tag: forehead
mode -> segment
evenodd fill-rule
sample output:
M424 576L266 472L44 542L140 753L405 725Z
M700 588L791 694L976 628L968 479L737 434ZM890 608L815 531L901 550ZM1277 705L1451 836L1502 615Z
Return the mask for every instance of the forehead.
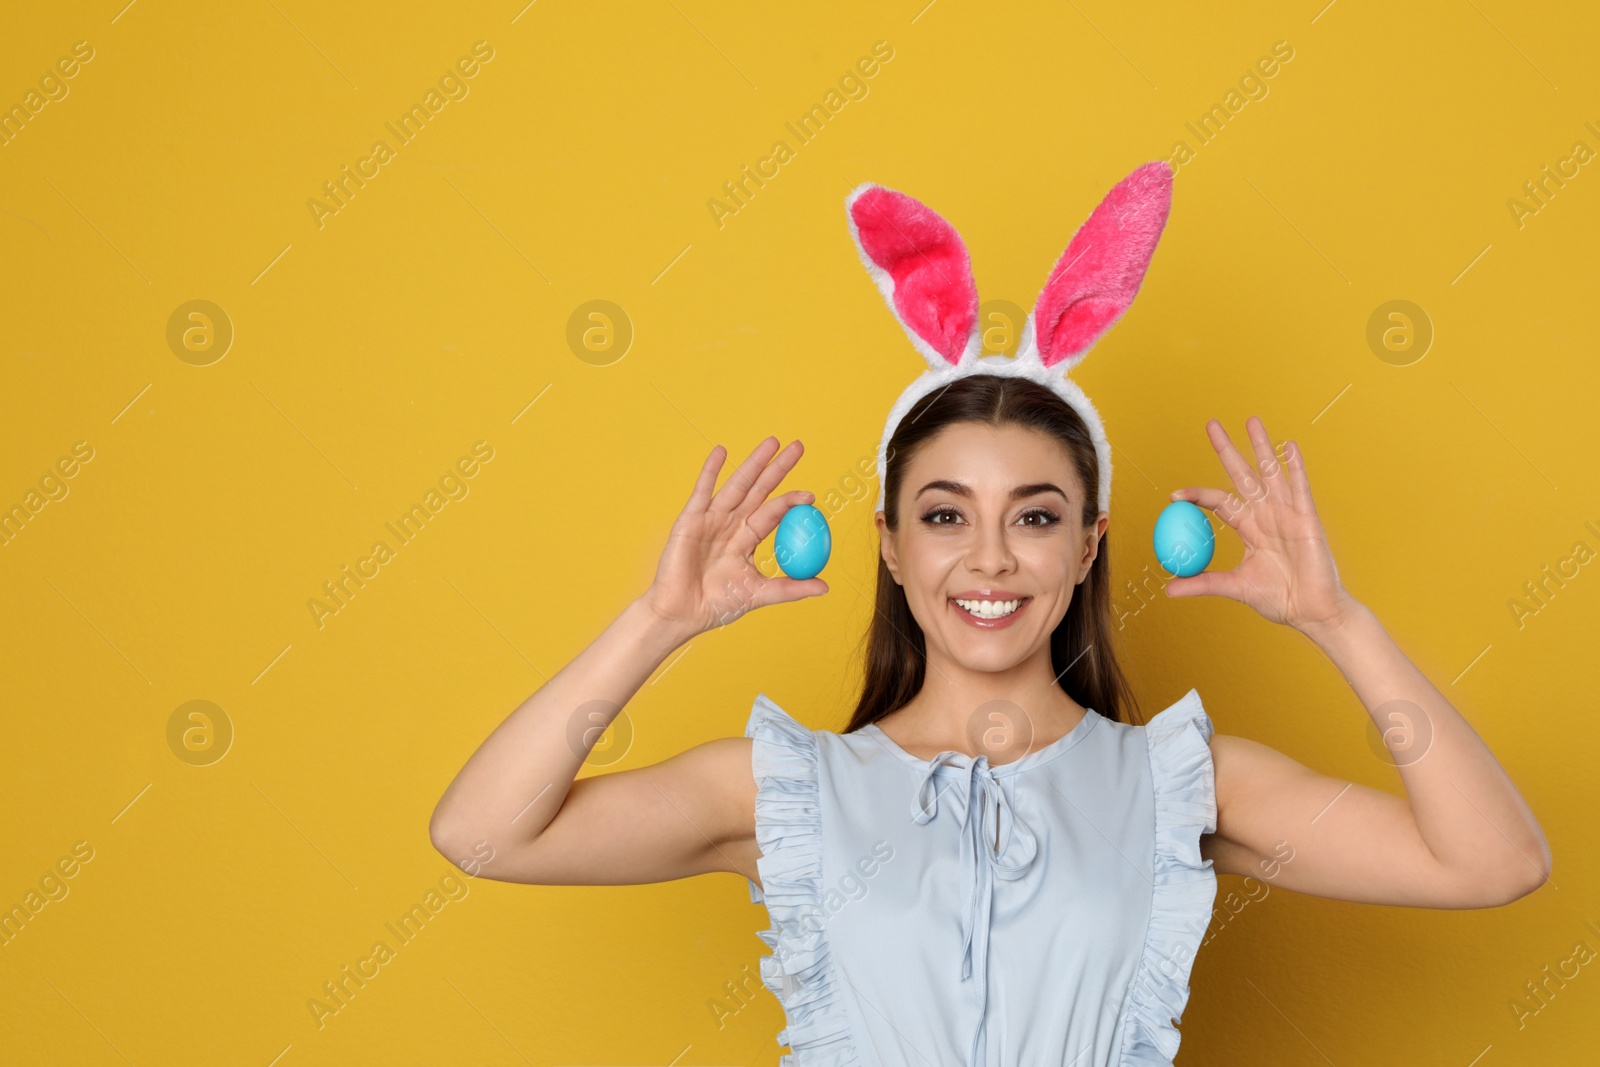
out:
M1052 481L1079 500L1082 492L1068 447L1045 432L1012 424L996 427L981 423L963 422L950 425L928 440L909 462L903 484L913 494L931 479L946 479L972 485L976 491L1007 491L1016 484Z

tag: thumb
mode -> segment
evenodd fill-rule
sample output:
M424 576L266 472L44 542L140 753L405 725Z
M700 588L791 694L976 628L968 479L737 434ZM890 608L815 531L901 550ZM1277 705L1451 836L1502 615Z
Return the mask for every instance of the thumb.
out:
M785 577L767 579L762 586L758 601L762 605L783 603L826 594L829 590L828 586L820 577L802 580Z
M1170 597L1213 595L1224 595L1221 587L1222 583L1220 575L1214 572L1203 572L1194 576L1169 579L1165 586L1166 594Z

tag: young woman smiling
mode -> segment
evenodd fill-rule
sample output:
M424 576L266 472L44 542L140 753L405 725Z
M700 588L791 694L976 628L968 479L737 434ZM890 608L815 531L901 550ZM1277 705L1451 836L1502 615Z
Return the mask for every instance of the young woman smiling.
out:
M1086 888L1048 902L1050 920L1077 936L1122 914L1147 921L1161 888L1199 893L1182 915L1197 928L1156 957L1186 977L1211 907L1215 874L1274 874L1277 887L1335 899L1441 909L1502 906L1536 889L1549 877L1550 853L1534 816L1479 735L1338 580L1296 445L1281 465L1259 419L1248 423L1260 477L1214 419L1206 428L1237 493L1194 487L1173 495L1211 509L1245 541L1245 558L1235 570L1170 580L1169 596L1228 595L1312 639L1340 669L1369 713L1407 706L1431 737L1425 755L1397 758L1406 797L1326 776L1247 738L1213 733L1215 832L1194 828L1201 862L1176 868L1196 879L1152 885L1159 865L1086 840L1058 845L1050 860L1123 876L1118 894ZM883 549L863 697L844 735L880 743L910 764L953 752L974 753L998 773L1058 750L1093 722L1125 748L1129 698L1112 649L1105 516L1093 514L1081 436L1037 429L1035 423L1070 424L1073 413L1036 386L976 376L952 386L911 425L917 441L896 444L889 466L892 505L878 516ZM437 849L482 877L535 884L604 885L652 883L719 871L740 874L760 893L769 866L758 845L756 765L774 769L787 752L757 736L716 738L655 765L574 780L596 739L651 674L686 640L755 609L828 592L824 581L763 577L750 557L789 507L812 499L804 490L768 497L800 458L802 445L769 438L713 493L725 450L713 449L670 536L654 582L584 651L517 709L474 754L439 803L430 828ZM865 930L917 896L914 886L932 880L935 894L956 893L968 872L935 853L920 871L902 795L886 811L849 813L861 823L839 871L873 853L868 837L887 837L895 851L863 901L839 912ZM808 937L865 958L901 959L932 932L910 921L850 947L837 924L800 921L821 909L820 897L793 915ZM1090 840L1119 820L1140 782L1063 805ZM763 977L779 996L815 962L800 945L763 960ZM1090 1003L1077 1023L1089 1045L1117 1045L1116 1017L1095 1027L1104 1005ZM1022 601L1000 624L976 618L957 601ZM931 998L881 1027L891 1045L936 1002ZM772 793L770 845L783 841L783 796ZM903 1046L906 1064L942 1044L926 1034ZM1047 961L1032 972L1040 989L1061 989ZM765 731L777 715L763 696L752 722ZM864 1033L888 979L860 1009ZM573 732L574 712L610 711ZM1049 943L1052 926L1036 922L1029 936ZM928 969L945 981L950 961L930 960ZM901 985L923 967L895 964ZM1052 824L1049 816L1030 821L1041 840ZM996 841L1004 830L998 810L987 825ZM906 884L887 884L898 862Z
M975 298L966 287L932 307L900 298L964 283L965 251L920 206L884 198L854 218L862 254L931 364L930 379L898 403L884 434L878 575L860 699L843 732L808 727L760 693L741 737L716 738L651 766L575 779L600 732L678 645L755 609L827 593L823 579L765 578L752 553L808 491L774 493L803 451L769 437L717 488L725 450L713 448L669 537L653 583L590 645L501 724L460 771L435 810L430 833L441 853L485 877L538 884L631 885L725 871L743 876L772 919L760 976L786 1012L786 1065L1067 1064L1083 1067L1171 1064L1194 955L1210 921L1218 874L1263 875L1283 889L1340 900L1430 908L1482 908L1508 904L1544 884L1552 859L1538 822L1483 740L1338 578L1297 444L1276 449L1259 418L1247 420L1252 462L1213 418L1205 429L1233 489L1191 487L1171 495L1212 511L1246 546L1236 568L1168 581L1167 596L1227 596L1311 640L1342 672L1391 749L1405 796L1342 781L1248 738L1216 733L1195 689L1140 724L1114 648L1108 544L1109 456L1097 417L1069 388L1048 386L1038 350L1064 342L1050 297L1073 270L1095 272L1085 329L1092 340L1132 296L1123 261L1067 253L1030 319L1026 358L975 367ZM1171 176L1154 163L1124 181L1090 221L1097 248L1140 240L1138 275L1154 243L1148 210ZM905 213L870 233L875 211ZM835 886L850 884L857 894L840 907Z

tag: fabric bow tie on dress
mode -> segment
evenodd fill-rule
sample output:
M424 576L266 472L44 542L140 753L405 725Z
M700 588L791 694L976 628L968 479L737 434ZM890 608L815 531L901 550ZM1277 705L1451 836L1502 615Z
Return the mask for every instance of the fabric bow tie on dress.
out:
M1016 880L1026 873L1038 853L1037 837L1017 815L983 754L975 757L953 750L940 753L927 765L912 796L911 813L916 825L929 824L939 813L940 796L946 797L957 823L963 828L961 864L970 874L964 888L962 905L964 946L959 977L970 979L976 959L980 1001L979 1021L968 1062L975 1065L987 1006L987 965L994 879ZM951 766L964 773L958 787L937 789L938 767Z

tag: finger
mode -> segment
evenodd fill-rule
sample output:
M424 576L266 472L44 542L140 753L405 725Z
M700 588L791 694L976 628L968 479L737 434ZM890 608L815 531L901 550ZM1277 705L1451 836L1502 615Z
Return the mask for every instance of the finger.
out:
M716 445L708 456L698 476L685 510L703 510L711 500L718 472L726 455L726 450L720 445Z
M730 476L714 497L710 507L711 512L733 512L744 499L755 480L757 473L767 462L778 445L777 437L769 436L761 442Z
M741 506L734 509L736 513L748 514L762 505L773 490L794 467L803 453L803 445L797 440L792 442L765 467L751 488Z
M756 591L752 609L773 604L789 602L810 597L826 594L829 590L827 583L820 578L800 579L783 577L767 579L761 584Z
M1276 599L1241 573L1239 567L1227 574L1236 574L1238 579L1236 599L1254 607L1266 617L1280 621L1287 618L1287 604ZM1253 603L1243 594L1246 585L1256 598Z
M815 495L808 491L794 490L766 502L746 519L746 525L754 536L753 544L759 543L772 533L788 510L800 504L814 503Z
M1315 514L1316 510L1304 464L1303 455L1296 441L1291 440L1286 443L1286 462L1291 490L1291 498L1297 510L1306 513Z
M1287 487L1280 461L1274 448L1271 438L1262 421L1258 416L1251 416L1245 423L1256 457L1256 469L1270 492L1287 499Z
M1243 601L1240 591L1242 586L1235 571L1205 572L1189 577L1171 578L1166 582L1164 589L1169 597L1201 596L1222 596Z
M1172 500L1184 500L1211 511L1224 523L1236 531L1247 510L1247 504L1235 494L1219 489L1204 487L1187 487L1173 492Z
M1236 568L1228 571L1204 572L1190 577L1169 579L1164 587L1169 597L1216 595L1233 599L1254 608L1268 617L1287 618L1285 605L1278 603L1263 590L1248 579ZM1252 592L1256 595L1254 601L1248 596Z
M1173 598L1188 596L1215 595L1217 591L1215 579L1216 575L1210 572L1203 572L1195 576L1179 578L1168 578L1164 586L1164 590L1167 596Z
M1264 489L1251 466L1243 457L1233 443L1219 420L1213 418L1206 425L1208 436L1224 467L1240 496L1249 502L1261 499Z

